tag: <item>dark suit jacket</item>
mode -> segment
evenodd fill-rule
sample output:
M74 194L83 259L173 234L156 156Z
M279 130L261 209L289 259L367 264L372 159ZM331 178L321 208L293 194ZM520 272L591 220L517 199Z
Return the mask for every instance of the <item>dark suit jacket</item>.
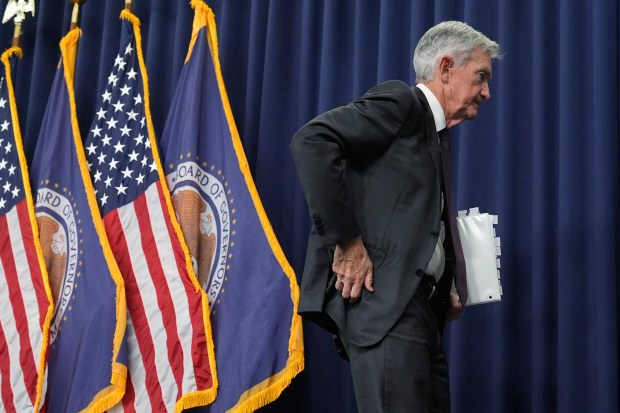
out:
M399 81L388 81L374 87L358 100L320 115L301 128L293 137L291 149L314 225L310 236L305 267L301 282L299 313L333 332L344 335L349 342L361 346L373 345L382 339L397 320L411 299L434 250L440 230L441 208L441 169L438 139L432 115L422 92ZM335 277L331 269L332 253L336 245L361 234L374 266L374 293L363 290L361 300L353 304L344 299L334 287ZM453 276L453 266L447 265L449 279Z

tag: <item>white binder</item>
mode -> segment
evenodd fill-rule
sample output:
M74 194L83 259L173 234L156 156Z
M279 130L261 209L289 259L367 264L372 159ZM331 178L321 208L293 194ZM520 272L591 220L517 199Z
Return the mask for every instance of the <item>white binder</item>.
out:
M501 301L502 291L500 280L500 261L498 257L501 253L500 239L496 236L494 226L498 221L497 215L491 215L487 213L480 213L478 208L472 208L467 211L458 211L457 224L467 270L467 278L468 296L467 305L471 305Z

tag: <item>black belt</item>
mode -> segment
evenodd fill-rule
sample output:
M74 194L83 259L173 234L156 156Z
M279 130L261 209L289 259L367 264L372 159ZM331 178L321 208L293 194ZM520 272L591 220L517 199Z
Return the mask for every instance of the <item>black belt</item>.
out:
M434 298L437 294L436 281L434 276L424 273L421 278L421 280L418 287L428 301Z

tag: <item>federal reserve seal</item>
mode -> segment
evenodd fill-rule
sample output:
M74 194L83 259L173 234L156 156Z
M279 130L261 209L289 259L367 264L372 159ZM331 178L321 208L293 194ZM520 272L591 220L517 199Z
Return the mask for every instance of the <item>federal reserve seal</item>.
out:
M35 212L40 234L40 241L49 279L52 294L56 309L50 330L50 344L54 341L59 333L62 320L72 298L79 266L79 232L74 209L69 199L62 194L49 188L42 188L37 191Z
M167 175L167 179L172 195L173 205L187 245L198 280L201 286L207 293L211 310L224 285L231 238L231 216L225 182L194 161L189 161L178 164L175 171Z

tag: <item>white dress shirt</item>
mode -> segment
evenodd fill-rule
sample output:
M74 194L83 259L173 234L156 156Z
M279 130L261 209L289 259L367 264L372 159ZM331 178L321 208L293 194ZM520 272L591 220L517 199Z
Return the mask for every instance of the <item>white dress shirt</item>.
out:
M437 282L442 275L445 267L445 251L443 245L445 237L445 224L441 220L439 237L432 256L425 270L426 273L434 276ZM422 84L416 85L424 94L428 102L435 121L436 130L439 131L445 128L447 124L446 123L445 114L438 100L429 88ZM443 211L443 194L442 192L441 207Z

